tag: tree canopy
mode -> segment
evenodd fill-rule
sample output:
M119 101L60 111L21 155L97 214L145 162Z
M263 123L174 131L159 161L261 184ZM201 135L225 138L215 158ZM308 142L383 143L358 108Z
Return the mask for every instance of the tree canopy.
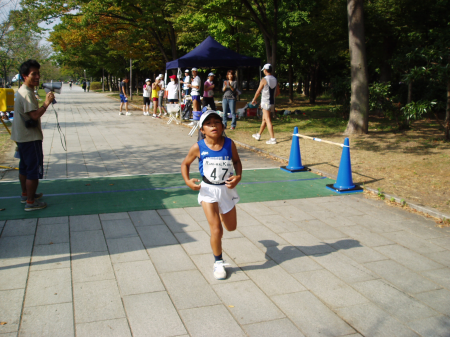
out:
M292 100L294 83L303 83L302 89L312 103L323 90L338 90L347 86L342 84L350 81L351 72L347 5L352 2L364 3L364 11L361 17L365 35L362 43L366 50L368 84L383 83L390 85L388 100L402 106L419 102L437 102L433 107L434 111L444 111L449 89L449 45L450 35L448 14L450 7L450 0L421 1L417 0L229 0L156 0L151 2L140 0L71 0L63 2L55 0L21 0L21 16L49 22L59 17L62 21L55 26L49 38L53 46L55 60L67 70L85 69L99 77L102 69L116 76L122 76L127 70L130 57L134 60L133 69L150 74L163 72L166 62L178 58L191 50L209 35L227 47L239 53L260 58L265 62L272 63L281 82L288 82ZM409 116L396 114L400 125L408 127ZM450 120L448 104L446 122ZM348 119L349 110L342 114Z

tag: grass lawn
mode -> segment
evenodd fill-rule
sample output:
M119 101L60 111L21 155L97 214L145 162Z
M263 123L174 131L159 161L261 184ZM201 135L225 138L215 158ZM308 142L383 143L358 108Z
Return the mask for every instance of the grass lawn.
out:
M413 123L411 130L397 131L395 123L383 118L371 116L369 120L369 131L368 135L349 136L350 140L353 177L354 182L376 189L380 188L384 193L395 195L412 203L425 205L450 214L450 193L448 187L450 183L450 144L443 141L443 132L435 120L427 119ZM278 145L268 145L264 142L270 138L266 130L258 142L250 136L259 131L261 121L255 118L239 120L236 130L227 132L228 137L285 158L289 157L292 140L292 133L295 126L299 127L299 133L343 144L347 121L329 112L330 101L318 99L316 104L312 105L303 98L296 98L293 103L288 103L287 97L282 96L277 102L277 109L301 110L301 114L297 115L281 116L273 122ZM300 144L302 161L303 165L314 167L322 171L337 175L341 156L342 148L324 143L301 139Z

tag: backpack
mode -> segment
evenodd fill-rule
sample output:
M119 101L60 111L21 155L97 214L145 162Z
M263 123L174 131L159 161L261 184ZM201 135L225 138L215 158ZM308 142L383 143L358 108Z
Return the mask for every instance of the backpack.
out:
M192 101L188 100L190 101L186 101L185 106L183 109L182 114L182 119L185 120L189 120L190 118L190 112L192 105Z

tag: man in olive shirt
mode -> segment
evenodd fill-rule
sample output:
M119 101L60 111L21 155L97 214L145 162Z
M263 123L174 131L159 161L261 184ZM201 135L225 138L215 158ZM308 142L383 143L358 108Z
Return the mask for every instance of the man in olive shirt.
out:
M40 119L54 99L54 95L51 91L47 95L43 105L40 109L34 93L34 88L39 86L40 72L40 64L35 60L28 60L20 66L19 71L24 80L24 84L19 89L16 96L14 112L15 112L14 120L12 127L11 139L17 143L20 157L19 170L19 178L22 190L21 202L26 204L25 211L31 211L45 208L47 204L38 200L44 195L42 193L36 194L39 180L43 178L43 155L42 146L43 136Z

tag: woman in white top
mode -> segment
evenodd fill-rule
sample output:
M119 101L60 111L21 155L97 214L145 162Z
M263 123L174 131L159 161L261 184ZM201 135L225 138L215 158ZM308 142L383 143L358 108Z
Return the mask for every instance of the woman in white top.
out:
M176 75L171 75L173 76L169 76L170 80L169 84L167 85L168 97L168 102L172 104L178 103L179 102L178 97L178 85Z
M273 129L271 117L271 113L275 111L275 97L280 94L280 90L278 85L277 80L272 74L272 66L269 64L265 64L262 70L265 76L261 81L258 89L255 94L252 105L256 105L256 100L261 93L261 107L263 111L263 116L261 125L259 133L253 134L252 137L259 141L262 133L267 125L267 127L271 138L265 144L273 145L277 144Z
M143 88L143 115L148 116L149 116L149 111L151 102L150 100L152 88L150 79L146 79Z

